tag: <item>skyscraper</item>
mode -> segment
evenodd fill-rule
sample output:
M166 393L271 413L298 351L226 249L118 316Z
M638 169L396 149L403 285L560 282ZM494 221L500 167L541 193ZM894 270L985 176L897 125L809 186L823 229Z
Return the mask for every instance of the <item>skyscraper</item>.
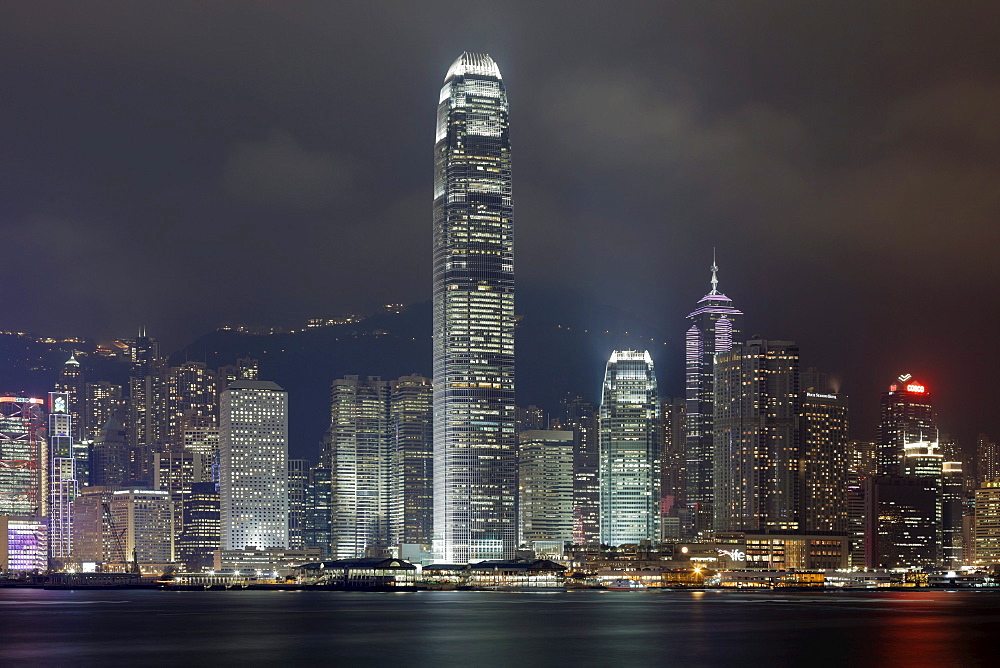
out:
M754 339L717 355L715 367L714 437L715 467L714 529L718 531L794 530L800 528L798 424L798 349L793 342Z
M800 453L800 485L799 502L801 509L801 526L807 534L819 531L848 531L847 489L848 485L848 409L846 396L833 393L804 391L800 399L799 434L801 441Z
M909 373L900 375L881 399L881 410L876 457L877 470L880 475L901 475L905 446L909 443L937 440L937 428L929 392L925 384L916 381Z
M205 364L198 362L187 362L178 367L170 368L167 378L167 386L169 399L167 417L167 440L170 447L176 450L183 449L184 433L187 428L209 428L217 426L217 391L218 383L214 372L208 369Z
M563 543L572 541L573 525L573 449L574 435L572 431L552 430L527 430L519 432L518 468L519 492L520 542L530 545L533 541L556 541Z
M514 419L514 287L510 144L507 99L499 68L489 55L464 52L450 67L440 94L436 130L433 220L433 276L434 464L434 529L437 556L447 561L512 557L516 546L516 449Z
M44 436L44 400L38 398L2 396L0 400L0 516L35 516L47 514L48 497L46 493L48 458Z
M562 410L559 420L559 428L572 431L574 435L574 519L573 540L574 544L595 544L600 542L600 488L599 479L600 441L598 412L592 404L577 396L570 396L562 401Z
M83 432L86 396L84 371L73 353L60 370L60 375L55 385L56 391L66 393L68 397L68 405L72 426L72 431L71 435L74 441L80 440L84 438Z
M660 538L661 433L659 423L660 406L652 360L648 351L613 351L607 364L600 410L600 526L601 542L613 546Z
M727 352L732 348L733 342L742 329L742 314L725 294L718 291L717 266L713 257L711 291L699 301L696 308L688 317L693 322L685 336L686 394L687 404L685 420L686 424L685 501L694 512L695 531L712 529L714 492L713 469L714 454L713 439L713 365L716 354Z
M310 466L310 462L305 459L288 459L289 535L289 549L300 550L305 548L304 536L306 509L306 503Z
M985 434L978 434L976 445L975 474L979 482L1000 478L1000 449L995 441L993 441Z
M50 545L49 554L52 559L62 561L68 559L72 552L72 531L73 527L72 504L78 493L79 487L76 475L76 462L74 458L73 437L73 418L70 409L70 394L66 392L49 392L49 427L48 432L50 459L49 498L50 516L49 535Z
M130 412L127 426L129 430L129 441L141 456L143 477L148 485L152 479L152 454L165 446L167 433L167 413L166 360L160 357L159 346L155 340L142 333L131 350L132 356L129 384L129 404Z
M431 544L433 535L433 384L431 379L416 375L402 377L390 383L389 434L391 455L390 486L390 543L406 543Z
M220 443L220 515L223 550L242 550L250 546L261 548L288 548L288 489L287 478L288 438L288 408L287 393L274 382L254 380L239 380L231 383L223 394L220 409L221 434Z
M365 557L368 549L388 547L390 456L388 426L388 407L389 383L374 375L363 381L355 374L333 381L331 392L331 417L329 431L329 452L325 454L326 464L333 473L333 514L332 518L333 558Z

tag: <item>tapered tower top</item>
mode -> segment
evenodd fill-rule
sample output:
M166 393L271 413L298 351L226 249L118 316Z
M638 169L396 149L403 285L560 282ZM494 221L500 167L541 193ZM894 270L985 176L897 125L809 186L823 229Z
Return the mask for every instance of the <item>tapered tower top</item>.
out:
M446 75L445 83L455 77L462 76L470 74L493 77L498 79L502 79L498 66L495 62L488 54L480 53L463 52L461 56L453 62Z

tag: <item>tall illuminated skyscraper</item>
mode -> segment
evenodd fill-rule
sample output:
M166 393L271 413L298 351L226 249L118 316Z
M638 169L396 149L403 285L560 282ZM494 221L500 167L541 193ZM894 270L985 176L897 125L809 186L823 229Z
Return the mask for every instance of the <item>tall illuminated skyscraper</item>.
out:
M220 408L221 433L219 454L220 468L220 498L221 544L223 550L242 550L250 546L265 548L288 548L288 410L287 393L274 382L255 380L239 380L231 383L223 393Z
M713 257L711 291L699 301L696 308L688 317L693 322L685 336L686 390L687 405L685 418L686 436L685 476L686 486L685 501L693 511L696 531L712 529L714 489L713 471L714 461L713 432L713 363L716 354L728 352L732 348L734 339L742 330L742 314L725 294L718 291L717 266Z
M661 453L662 435L659 424L660 407L653 364L648 351L613 351L606 368L599 421L600 445L599 481L600 489L600 543L614 546L646 540L659 540L661 531Z
M925 384L916 380L908 373L899 376L881 398L881 412L878 434L876 470L879 474L898 475L902 472L906 444L928 441L937 441L937 427L929 391Z
M69 558L72 552L72 531L73 527L72 504L78 494L79 488L76 473L76 460L74 459L73 436L74 431L70 400L71 395L67 392L49 392L49 424L48 435L51 461L49 483L50 526L49 530L50 550L50 558L61 561Z
M434 513L435 551L442 560L462 562L473 559L513 557L516 544L516 453L514 403L514 284L510 146L507 97L499 68L489 55L464 52L449 68L439 98L436 133L433 226Z
M46 493L48 474L48 455L44 435L45 424L43 399L24 397L2 396L0 400L0 516L30 516L47 515L48 497Z

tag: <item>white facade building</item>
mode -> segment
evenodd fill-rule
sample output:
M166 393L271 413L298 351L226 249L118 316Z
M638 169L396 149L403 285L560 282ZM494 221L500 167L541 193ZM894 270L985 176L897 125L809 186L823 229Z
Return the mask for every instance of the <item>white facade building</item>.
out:
M221 427L219 460L222 542L222 550L242 550L249 546L260 548L288 548L288 503L287 460L288 456L287 393L275 383L268 381L240 380L232 383L222 395L220 411Z

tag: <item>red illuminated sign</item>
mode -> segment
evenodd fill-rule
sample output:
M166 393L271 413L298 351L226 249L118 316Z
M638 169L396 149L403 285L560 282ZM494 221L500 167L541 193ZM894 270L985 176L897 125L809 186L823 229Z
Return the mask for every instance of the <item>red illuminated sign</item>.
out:
M906 387L906 391L916 393L925 393L926 389L925 386L917 384L908 384Z

